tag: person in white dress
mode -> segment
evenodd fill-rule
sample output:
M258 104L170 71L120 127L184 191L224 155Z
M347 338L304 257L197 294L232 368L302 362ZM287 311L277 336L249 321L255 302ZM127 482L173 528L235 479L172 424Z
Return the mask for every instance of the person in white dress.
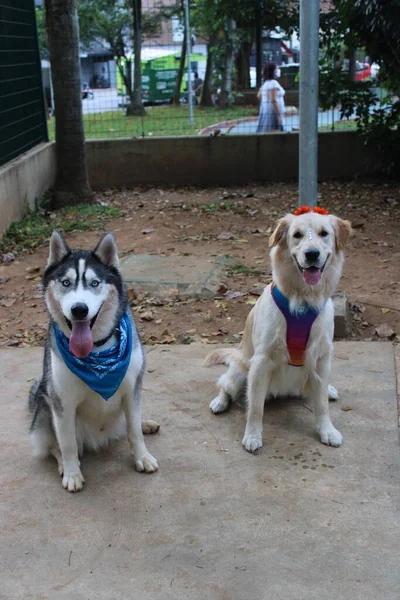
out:
M263 83L257 95L260 101L260 113L256 132L261 133L275 131L283 131L284 118L285 112L285 106L284 99L285 91L275 78L280 76L280 71L275 62L268 62L264 65L263 72Z

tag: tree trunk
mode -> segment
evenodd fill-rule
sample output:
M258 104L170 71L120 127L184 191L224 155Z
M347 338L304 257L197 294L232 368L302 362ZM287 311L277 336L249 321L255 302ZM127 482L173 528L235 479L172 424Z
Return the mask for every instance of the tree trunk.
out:
M134 99L133 98L132 82L131 69L131 61L127 60L123 63L121 63L121 58L117 58L116 64L124 84L127 96L129 96L129 101L131 105Z
M236 57L237 85L238 89L243 90L250 89L250 58L252 47L252 42L246 41L242 41L239 51Z
M257 91L261 87L262 81L263 58L262 39L261 11L261 7L260 0L257 0L256 13L255 41L256 67L256 85Z
M45 0L46 22L53 82L55 110L56 132L56 147L57 169L53 198L53 203L55 207L94 201L94 194L89 185L86 161L84 132L82 110L82 94L79 49L79 32L76 0Z
M211 106L213 105L211 88L212 78L215 39L211 38L207 47L207 59L206 68L203 85L201 93L199 105L204 107L205 106Z
M141 63L141 56L142 34L141 28L142 16L142 0L132 0L133 16L133 26L134 38L133 42L134 56L134 80L133 91L131 97L131 101L127 108L127 116L142 116L146 114L142 100L142 86Z
M180 61L179 68L176 81L175 89L172 101L172 105L179 106L180 104L181 88L185 65L186 58L187 38L186 28L185 27L184 36L182 41L181 56ZM188 85L190 85L189 77L188 79Z
M357 49L353 47L349 47L349 77L350 81L354 82L356 79L356 71L357 73L356 66L357 62L356 59Z
M234 42L233 38L236 24L232 17L227 17L227 39L225 45L225 61L221 84L221 92L219 98L219 105L221 109L225 109L231 106L232 102L232 74L234 63Z

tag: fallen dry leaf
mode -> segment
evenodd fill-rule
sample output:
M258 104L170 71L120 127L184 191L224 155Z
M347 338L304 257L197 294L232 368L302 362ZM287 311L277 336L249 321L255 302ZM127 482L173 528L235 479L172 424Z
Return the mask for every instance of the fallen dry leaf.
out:
M245 295L243 292L237 291L227 291L225 294L225 298L229 299L233 299L237 298L242 297Z
M391 309L387 308L382 307L381 310L382 313L385 314L389 312L391 311L389 310Z
M235 238L235 235L229 232L224 232L220 234L217 237L218 240L230 240Z
M341 406L341 410L345 412L353 410L352 409L352 407L346 406L342 407Z
M2 259L3 263L8 264L13 261L15 260L15 255L12 253L2 254Z
M253 287L249 289L249 293L257 296L261 296L265 288L263 287Z
M3 300L0 302L1 306L8 308L12 307L15 302L16 299L14 298L9 298L11 299L7 299Z
M150 321L154 320L154 314L150 311L146 311L140 315L140 320L143 321Z
M384 323L380 325L375 329L375 333L381 338L390 338L394 336L394 332L392 328L389 324L385 323Z
M246 304L251 305L255 305L257 301L257 299L253 298L255 299L250 299L246 301Z

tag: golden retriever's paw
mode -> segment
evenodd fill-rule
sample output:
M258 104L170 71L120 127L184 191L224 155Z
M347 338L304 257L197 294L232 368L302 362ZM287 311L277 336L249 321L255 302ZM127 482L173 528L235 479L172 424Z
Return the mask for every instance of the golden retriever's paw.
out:
M329 400L334 401L338 400L339 396L339 394L337 390L334 386L330 385L328 385L328 392Z
M320 436L321 442L325 444L330 446L337 447L341 446L343 442L343 437L339 431L335 429L335 427L331 424L317 427L317 432Z
M242 444L247 451L252 453L255 452L262 447L262 438L261 434L245 434L242 441Z
M212 400L209 406L210 406L211 411L215 414L221 413L225 411L226 411L229 406L229 399L225 399L220 397L221 396L218 396Z
M70 492L77 492L81 490L85 481L84 477L80 471L73 473L65 473L65 470L62 482L62 486Z
M149 452L139 458L135 458L135 467L138 472L152 473L158 470L159 467L157 459L153 457Z

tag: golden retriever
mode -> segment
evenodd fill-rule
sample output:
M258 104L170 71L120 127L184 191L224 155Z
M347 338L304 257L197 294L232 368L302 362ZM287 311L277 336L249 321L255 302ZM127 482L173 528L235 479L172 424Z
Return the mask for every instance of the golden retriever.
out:
M324 209L303 207L292 214L288 214L279 220L270 240L273 283L266 288L247 318L243 338L238 349L217 349L207 356L205 365L224 364L229 366L228 371L218 380L219 394L209 405L214 414L226 411L230 403L244 393L247 401L247 423L242 443L247 451L254 452L262 447L262 424L265 400L269 397L284 396L308 396L315 406L316 428L322 443L336 447L342 444L342 435L332 424L329 412L329 398L337 399L337 390L328 383L330 375L333 350L334 312L332 297L340 280L344 259L343 249L351 231L350 223L327 213ZM310 318L308 325L301 320L307 313ZM282 307L286 302L286 315ZM300 323L300 333L296 328Z

